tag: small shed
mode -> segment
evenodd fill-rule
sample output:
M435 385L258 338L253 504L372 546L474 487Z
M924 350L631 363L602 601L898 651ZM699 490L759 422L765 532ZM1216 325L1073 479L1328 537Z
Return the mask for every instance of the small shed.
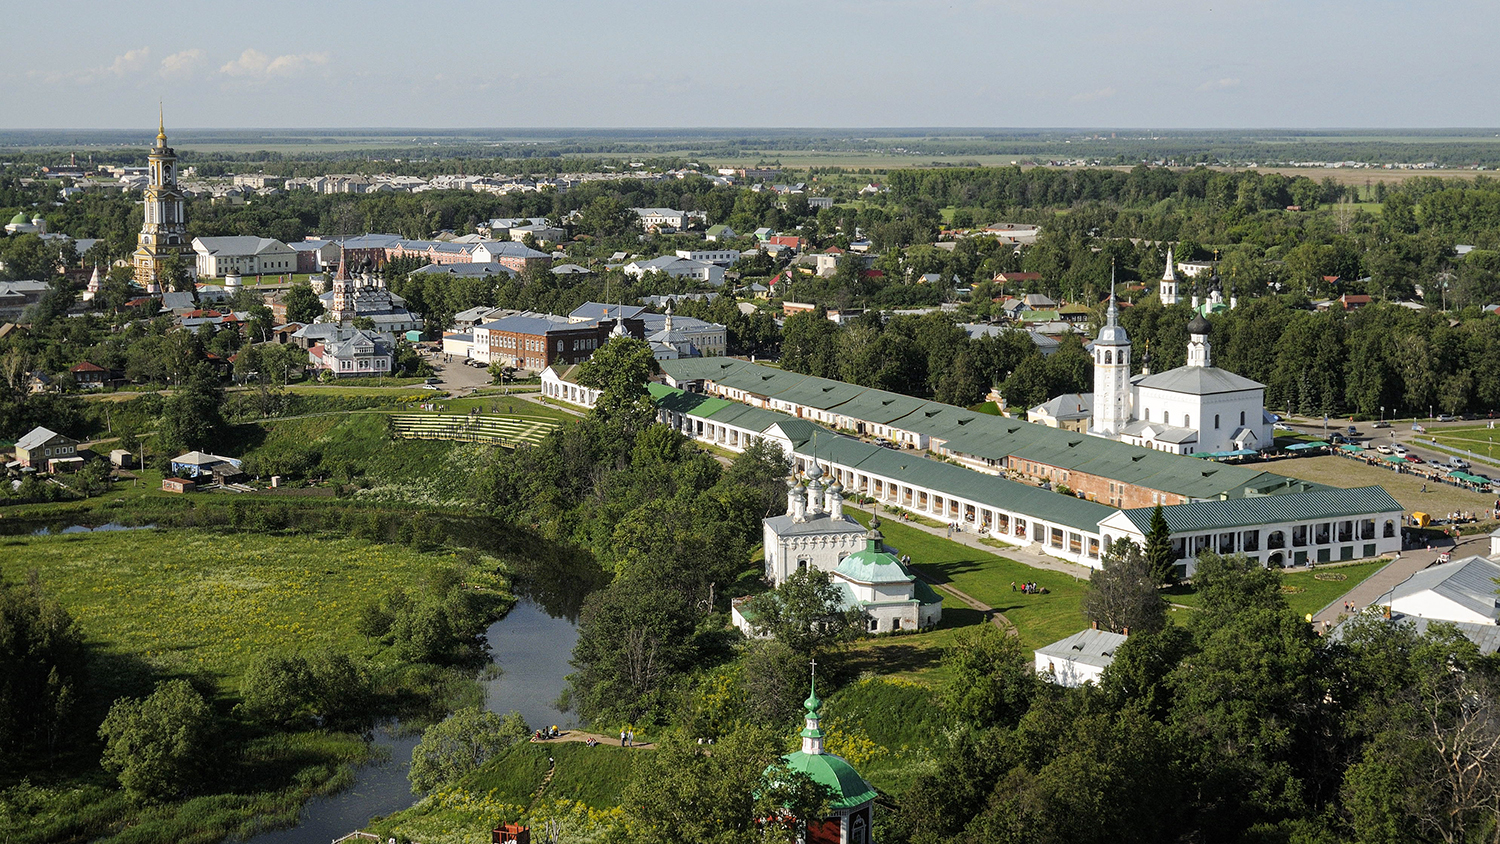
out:
M423 339L421 330L408 330L405 334L405 338L408 342L413 344L420 343Z
M196 480L192 478L167 477L162 480L162 490L166 492L179 493L188 493L196 490Z
M1042 678L1060 686L1077 687L1087 683L1099 683L1105 668L1111 665L1118 647L1128 638L1122 634L1091 628L1035 650L1035 669Z
M134 454L130 451L126 449L114 449L109 452L109 458L111 465L120 468L133 468L135 461Z

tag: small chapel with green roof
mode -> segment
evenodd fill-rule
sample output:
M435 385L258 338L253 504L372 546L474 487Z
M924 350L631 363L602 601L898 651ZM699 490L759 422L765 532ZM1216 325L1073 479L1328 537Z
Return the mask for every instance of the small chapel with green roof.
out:
M802 749L785 755L781 758L792 771L803 773L830 790L829 807L831 813L822 819L807 821L804 844L871 844L873 805L878 793L848 762L839 756L824 752L823 737L819 725L821 702L815 693L815 680L805 703L805 727L801 733Z

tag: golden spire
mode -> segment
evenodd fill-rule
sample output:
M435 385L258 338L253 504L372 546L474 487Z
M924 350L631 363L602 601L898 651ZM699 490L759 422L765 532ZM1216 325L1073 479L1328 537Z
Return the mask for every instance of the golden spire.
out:
M158 146L165 146L166 142L166 137L164 129L164 108L163 104L159 102L159 133L157 137Z

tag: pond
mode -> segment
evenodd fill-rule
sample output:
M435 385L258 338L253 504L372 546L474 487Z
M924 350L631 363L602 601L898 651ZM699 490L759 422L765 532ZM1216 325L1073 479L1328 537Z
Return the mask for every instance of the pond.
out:
M504 714L517 709L532 729L555 724L561 727L575 726L571 715L561 713L555 705L565 687L571 654L578 635L575 623L564 615L553 616L532 599L522 599L503 619L492 624L485 634L495 663L502 669L497 676L484 682L487 709ZM336 794L312 800L303 809L297 827L260 834L248 840L254 844L287 844L333 840L363 827L374 815L387 815L415 804L407 777L412 750L419 741L420 735L397 735L389 728L376 731L375 744L389 751L389 761L357 768L354 785Z

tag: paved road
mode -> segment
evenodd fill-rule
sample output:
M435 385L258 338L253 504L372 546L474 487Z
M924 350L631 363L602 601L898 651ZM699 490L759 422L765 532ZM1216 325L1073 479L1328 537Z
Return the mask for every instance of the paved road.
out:
M1452 428L1470 428L1487 424L1489 420L1456 420L1452 422L1440 422L1424 419L1415 420L1426 430L1422 432L1412 431L1413 420L1408 419L1392 420L1389 428L1376 428L1374 422L1354 423L1357 433L1351 437L1358 444L1373 448L1383 444L1401 444L1407 446L1411 454L1428 462L1437 461L1446 465L1450 452L1432 446L1429 440L1432 433ZM1347 420L1330 418L1325 428L1321 419L1315 420L1288 418L1287 422L1298 432L1323 437L1338 433L1347 435L1350 424ZM1500 468L1500 458L1496 458L1493 462L1495 468Z

